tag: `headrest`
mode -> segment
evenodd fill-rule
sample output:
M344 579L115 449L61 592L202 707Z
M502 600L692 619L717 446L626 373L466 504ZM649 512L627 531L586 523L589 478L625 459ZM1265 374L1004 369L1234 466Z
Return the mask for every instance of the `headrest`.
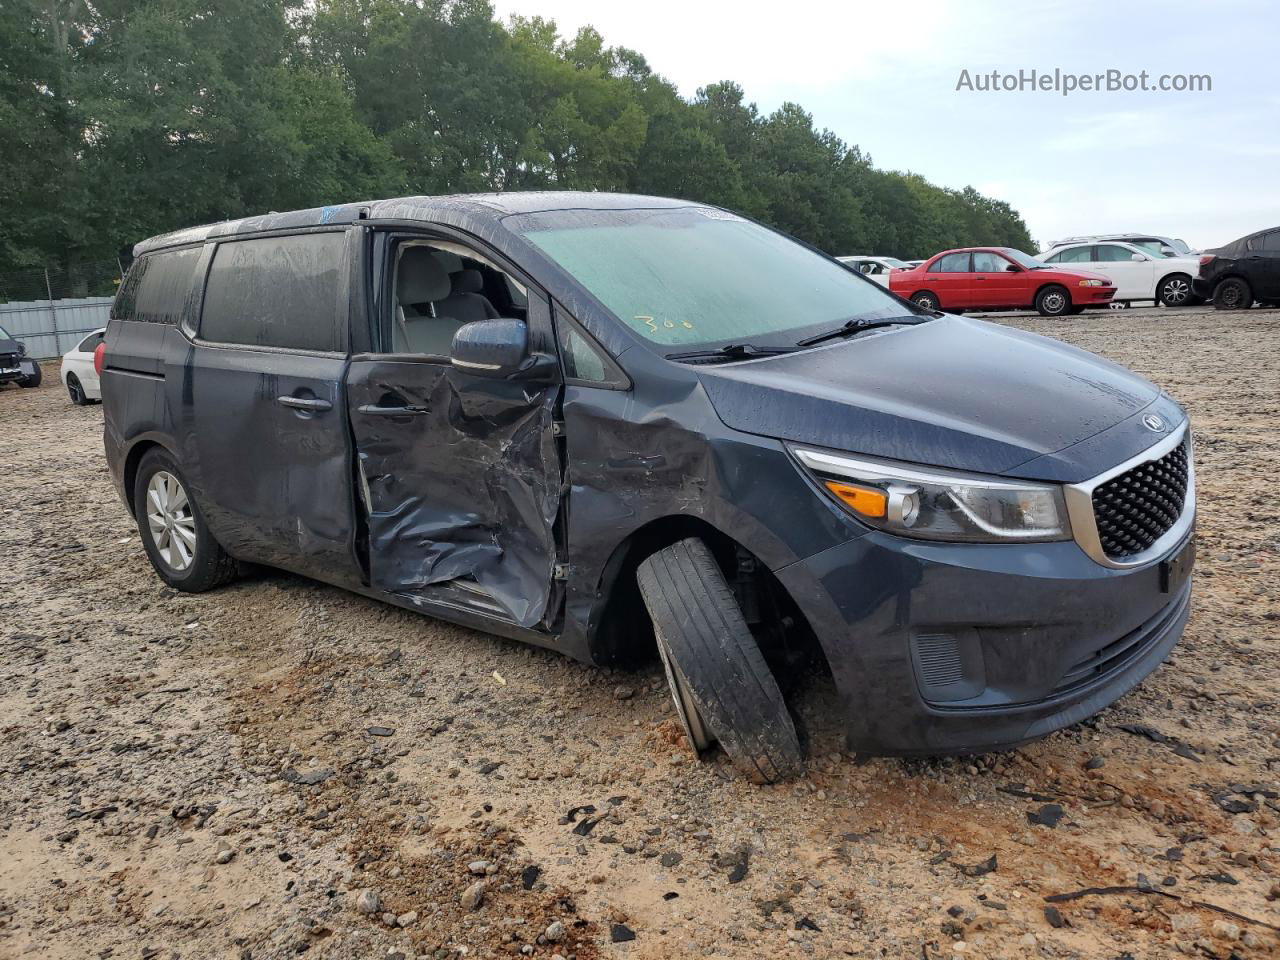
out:
M401 304L415 304L442 300L450 294L449 275L429 247L411 246L404 249L399 261L397 275L397 298Z
M483 288L483 278L481 272L476 269L464 269L452 275L452 291L454 295L480 292Z
M464 269L461 257L455 253L443 250L435 250L434 255L446 272L452 274Z

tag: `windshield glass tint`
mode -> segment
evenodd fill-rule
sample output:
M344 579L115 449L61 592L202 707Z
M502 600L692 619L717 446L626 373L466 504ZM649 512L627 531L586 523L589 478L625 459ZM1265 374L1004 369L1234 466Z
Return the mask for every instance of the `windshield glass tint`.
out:
M1022 266L1028 269L1032 269L1046 266L1043 262L1026 254L1021 251L1011 248L1001 248L1002 253Z
M651 341L663 345L701 345L722 342L760 342L775 334L832 326L852 317L889 317L907 312L879 286L790 239L728 213L702 208L682 208L673 210L567 211L540 215L520 232L577 280L625 324Z

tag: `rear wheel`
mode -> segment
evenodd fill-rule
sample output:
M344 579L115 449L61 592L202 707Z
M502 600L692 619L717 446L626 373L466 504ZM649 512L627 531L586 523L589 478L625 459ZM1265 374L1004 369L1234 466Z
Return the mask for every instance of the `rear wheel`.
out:
M1071 297L1068 291L1060 285L1052 284L1042 289L1037 295L1035 302L1036 309L1043 316L1061 316L1068 313L1072 307Z
M1235 310L1248 309L1252 304L1253 299L1252 292L1247 282L1240 278L1228 278L1220 283L1215 291L1214 300L1215 307L1220 310Z
M226 554L211 534L197 505L190 497L185 479L173 458L161 448L154 448L145 454L139 466L134 485L135 517L145 549L158 575L170 586L185 592L203 592L222 585L234 578L237 571L236 561Z
M940 310L940 302L935 294L925 291L915 293L910 300L924 310L935 311Z
M678 712L695 753L718 741L737 770L756 783L773 783L798 775L804 766L797 733L778 686L719 567L703 540L686 539L656 552L641 563L636 574L642 596L653 622L654 632Z
M87 405L89 401L86 396L83 387L75 374L68 374L66 383L69 396L71 401L74 405L81 406Z
M1184 274L1173 274L1162 279L1157 289L1158 300L1166 307L1179 307L1189 305L1191 298L1191 278Z

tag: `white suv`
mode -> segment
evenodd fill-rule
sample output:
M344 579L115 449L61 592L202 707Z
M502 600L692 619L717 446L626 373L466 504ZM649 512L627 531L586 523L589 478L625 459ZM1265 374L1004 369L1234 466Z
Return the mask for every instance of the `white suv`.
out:
M1132 242L1108 242L1063 244L1040 255L1039 259L1045 263L1090 271L1104 275L1116 286L1113 302L1126 304L1133 301L1156 301L1168 307L1186 306L1200 302L1191 292L1191 279L1198 274L1199 262L1195 256L1165 256Z
M1040 257L1047 255L1062 247L1073 246L1084 243L1093 243L1109 241L1120 241L1133 244L1147 251L1170 257L1189 256L1194 253L1184 240L1150 234L1130 233L1113 233L1113 234L1070 237L1051 242Z

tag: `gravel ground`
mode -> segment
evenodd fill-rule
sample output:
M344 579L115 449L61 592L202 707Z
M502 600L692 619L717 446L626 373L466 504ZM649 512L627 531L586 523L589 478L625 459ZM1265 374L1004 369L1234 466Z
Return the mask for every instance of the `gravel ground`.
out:
M842 957L1256 958L1280 956L1280 505L1264 486L1278 459L1280 312L1129 310L1058 320L1001 318L1102 353L1158 381L1189 408L1196 425L1201 517L1193 618L1176 654L1135 692L1090 721L1009 754L923 762L851 757L842 751L828 686L811 680L797 706L813 738L808 773L797 783L761 789L731 779L724 762L694 763L683 750L659 669L615 675L283 574L262 573L205 596L179 595L159 583L110 484L101 453L101 407L70 407L51 367L42 390L0 390L0 422L8 439L0 525L0 957L441 957ZM1052 903L1045 898L1088 888L1119 888Z

